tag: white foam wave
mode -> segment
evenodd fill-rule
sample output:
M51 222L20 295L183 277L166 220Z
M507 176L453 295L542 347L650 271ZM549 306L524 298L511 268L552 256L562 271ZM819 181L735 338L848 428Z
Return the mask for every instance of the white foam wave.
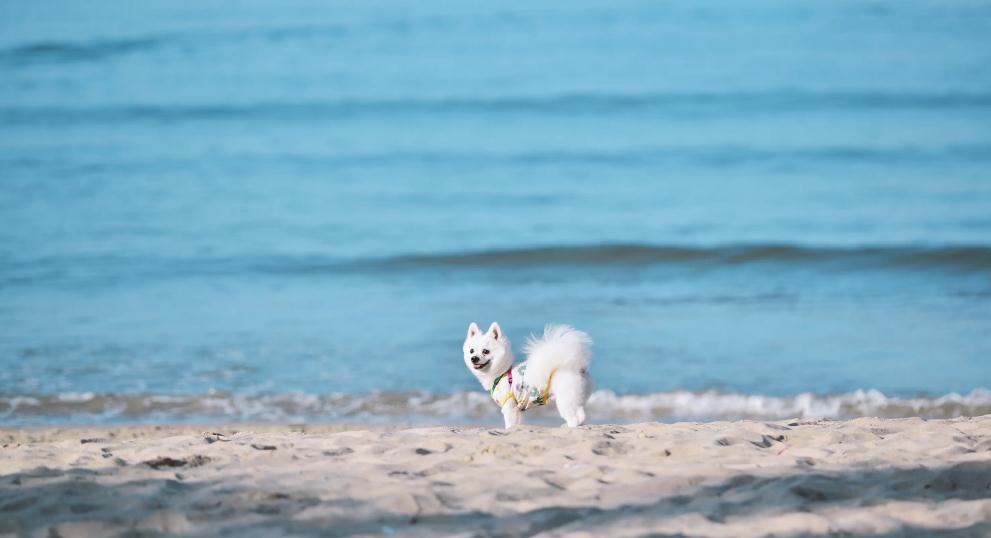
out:
M934 398L907 398L889 397L879 391L871 389L836 395L823 396L807 393L787 397L711 392L698 393L682 391L644 395L629 395L619 396L609 391L598 391L590 397L589 406L625 416L638 417L689 418L721 418L782 419L791 418L814 419L824 418L837 419L864 416L898 417L917 416L928 418L940 418L991 413L991 391L977 389L965 395L954 393Z
M10 425L71 423L233 421L298 422L353 421L383 422L400 421L450 421L473 422L490 420L499 413L488 395L479 391L439 394L422 392L314 395L302 393L256 395L213 392L197 395L115 395L84 393L68 393L56 395L0 395L0 423ZM943 418L991 414L991 390L977 389L967 394L953 393L937 397L907 398L888 396L876 390L861 390L835 395L805 393L784 397L735 393L678 391L638 395L619 395L607 390L596 391L588 402L588 412L595 422L718 420L844 419L865 416ZM531 419L538 421L555 421L553 408L536 409Z

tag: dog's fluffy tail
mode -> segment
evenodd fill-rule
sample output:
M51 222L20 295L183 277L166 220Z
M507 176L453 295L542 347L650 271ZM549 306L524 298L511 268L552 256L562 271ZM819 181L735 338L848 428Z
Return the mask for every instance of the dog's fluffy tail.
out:
M534 375L535 379L547 379L553 370L583 373L588 368L591 358L591 347L592 341L588 334L567 325L546 325L542 338L531 336L523 348L528 357L527 376Z

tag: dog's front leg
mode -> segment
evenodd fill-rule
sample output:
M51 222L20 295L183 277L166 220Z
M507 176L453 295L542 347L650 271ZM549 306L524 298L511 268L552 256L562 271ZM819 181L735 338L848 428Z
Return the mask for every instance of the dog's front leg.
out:
M504 417L506 429L510 429L515 426L520 424L522 421L522 413L518 408L515 402L507 402L502 408L502 413Z

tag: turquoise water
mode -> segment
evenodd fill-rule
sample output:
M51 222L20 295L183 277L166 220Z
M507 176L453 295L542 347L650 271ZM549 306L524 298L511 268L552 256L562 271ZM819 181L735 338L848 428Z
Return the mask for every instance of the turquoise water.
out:
M945 416L991 412L991 40L991 1L748 1L737 2L498 3L244 2L6 2L0 8L0 424L227 420L486 420L494 411L462 363L460 347L468 321L499 321L517 344L549 322L571 323L595 339L593 420L819 416Z

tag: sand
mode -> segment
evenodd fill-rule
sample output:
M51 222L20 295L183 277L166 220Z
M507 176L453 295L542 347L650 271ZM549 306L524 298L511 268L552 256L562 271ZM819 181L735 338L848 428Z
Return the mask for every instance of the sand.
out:
M509 433L498 428L453 427L356 429L345 426L288 426L138 427L0 430L0 535L33 536L295 536L392 535L415 536L609 536L676 535L726 537L835 535L882 536L991 536L991 416L945 420L890 420L812 421L599 425L574 429L524 426Z

